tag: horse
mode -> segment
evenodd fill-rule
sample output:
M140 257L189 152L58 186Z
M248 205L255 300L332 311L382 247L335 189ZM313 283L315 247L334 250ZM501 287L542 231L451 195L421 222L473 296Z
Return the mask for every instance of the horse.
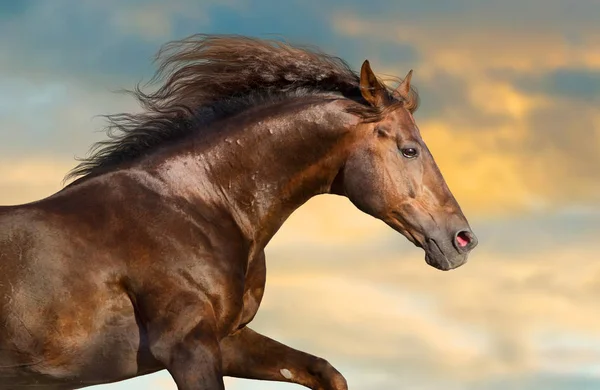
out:
M143 108L140 112L105 115L107 139L96 143L64 179L71 182L49 197L25 204L0 207L0 389L37 388L63 390L116 382L166 369L180 390L224 390L223 376L300 384L314 390L347 390L346 378L327 360L293 348L260 334L249 327L260 305L266 281L265 248L289 215L311 198L321 194L344 196L363 212L381 220L424 251L426 263L444 272L463 265L478 241L421 136L413 115L419 106L419 95L411 84L412 70L392 88L374 73L367 59L357 73L343 60L313 47L236 35L197 34L162 46L155 58L159 66L150 82L158 85L150 92L143 92L139 84L130 91Z

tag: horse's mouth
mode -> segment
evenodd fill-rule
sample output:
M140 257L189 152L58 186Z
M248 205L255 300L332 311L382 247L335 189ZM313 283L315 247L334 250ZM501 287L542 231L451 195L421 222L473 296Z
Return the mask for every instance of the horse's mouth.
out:
M466 263L468 258L466 255L455 255L453 259L449 259L447 255L443 252L438 243L434 239L428 238L425 245L423 247L425 251L425 260L427 264L437 269L444 271L448 271L459 267Z
M467 254L461 254L452 246L446 251L442 250L438 242L432 238L426 238L406 228L396 212L393 217L384 220L387 224L407 238L412 243L417 247L422 248L425 252L425 260L427 264L437 269L444 271L448 271L459 267L467 262Z

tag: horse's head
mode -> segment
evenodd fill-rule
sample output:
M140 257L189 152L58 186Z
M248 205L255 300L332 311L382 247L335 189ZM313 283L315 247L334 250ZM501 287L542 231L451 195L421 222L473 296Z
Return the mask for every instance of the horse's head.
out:
M358 136L352 147L341 176L340 189L359 209L382 220L405 236L416 245L425 249L427 264L442 270L449 270L466 263L469 252L477 245L477 240L420 134L411 111L410 82L412 70L396 90L392 94L376 78L366 60L362 67L360 78L361 93L368 104L379 108L377 118L360 124L355 132Z

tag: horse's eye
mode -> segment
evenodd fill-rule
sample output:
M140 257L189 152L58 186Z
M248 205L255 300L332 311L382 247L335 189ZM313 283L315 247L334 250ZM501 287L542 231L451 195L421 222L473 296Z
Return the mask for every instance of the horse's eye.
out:
M401 148L402 155L407 158L414 158L418 156L418 152L417 149L413 148L403 148L402 150Z

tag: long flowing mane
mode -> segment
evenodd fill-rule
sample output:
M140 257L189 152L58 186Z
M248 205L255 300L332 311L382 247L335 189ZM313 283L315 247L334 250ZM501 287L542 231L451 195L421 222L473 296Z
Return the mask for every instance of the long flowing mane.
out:
M378 109L368 106L362 99L359 87L360 77L341 59L322 52L315 48L294 46L279 41L258 39L233 35L212 35L198 34L182 40L168 43L162 47L156 57L159 67L149 84L164 81L155 92L143 93L138 85L131 93L138 101L145 111L136 114L126 113L105 116L109 122L106 131L108 139L92 146L88 157L84 159L66 176L66 180L105 171L122 163L142 156L158 146L184 137L207 128L212 122L233 115L261 102L275 101L291 97L323 93L335 93L358 103L352 112L367 119L379 114ZM419 98L413 89L408 99L401 103L411 111L417 110Z

